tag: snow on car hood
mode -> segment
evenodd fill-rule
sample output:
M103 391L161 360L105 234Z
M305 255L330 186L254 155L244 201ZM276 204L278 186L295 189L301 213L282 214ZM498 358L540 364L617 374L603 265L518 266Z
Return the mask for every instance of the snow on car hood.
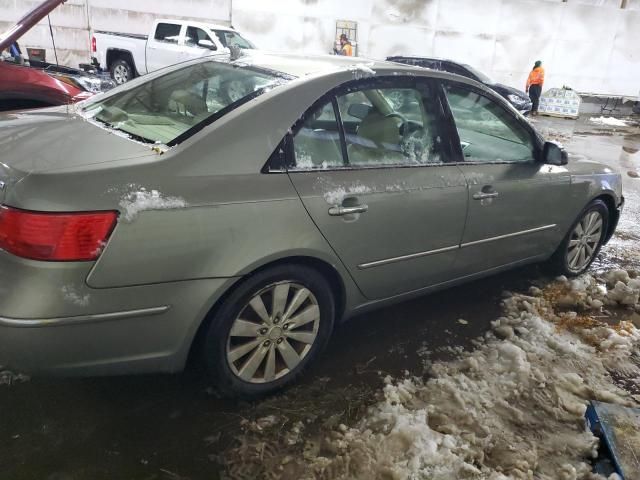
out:
M75 113L73 105L32 111L11 113L0 116L0 162L3 166L4 175L16 181L28 174L64 169L72 170L81 169L89 165L144 156L154 154L149 146L133 142L121 136L114 134L91 123Z

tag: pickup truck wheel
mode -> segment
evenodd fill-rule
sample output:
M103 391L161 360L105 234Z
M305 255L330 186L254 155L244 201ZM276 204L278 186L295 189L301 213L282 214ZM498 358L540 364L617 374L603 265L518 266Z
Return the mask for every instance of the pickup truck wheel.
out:
M110 71L112 77L117 85L120 85L125 83L133 78L133 69L129 63L125 60L120 59L113 62L111 66Z

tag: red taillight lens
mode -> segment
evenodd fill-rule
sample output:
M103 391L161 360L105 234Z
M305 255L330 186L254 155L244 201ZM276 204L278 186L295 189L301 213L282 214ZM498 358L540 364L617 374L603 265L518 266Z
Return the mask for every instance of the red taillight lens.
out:
M51 213L25 211L3 206L0 210L0 248L19 257L37 260L54 261L85 261L94 260L98 258L115 225L117 218L117 212L109 211L105 212Z
M92 52L96 52L97 50L97 44L95 36L92 36L91 43L91 48Z

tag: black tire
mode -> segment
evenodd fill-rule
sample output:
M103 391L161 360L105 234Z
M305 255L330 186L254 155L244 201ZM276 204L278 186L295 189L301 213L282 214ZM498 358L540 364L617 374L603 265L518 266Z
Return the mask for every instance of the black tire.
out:
M204 361L215 387L222 396L249 399L256 399L272 393L294 382L311 362L324 350L333 330L335 318L335 302L333 293L326 279L314 269L300 265L281 265L260 272L250 277L234 289L218 310L205 332L202 350ZM255 312L248 304L261 292L269 298L268 289L283 283L291 283L305 288L311 292L316 303L302 305L300 309L306 305L317 305L319 312L319 318L315 340L303 356L298 365L290 371L284 362L284 357L278 351L280 344L273 337L271 348L275 349L274 358L278 358L279 366L289 371L280 377L266 383L256 383L243 379L233 370L239 367L227 357L228 349L236 348L230 344L239 337L230 336L232 327L241 314L245 317ZM236 361L246 365L254 352L263 347L264 343ZM266 363L261 363L258 372L266 379ZM296 341L288 338L289 345L298 345ZM291 299L295 290L290 289L287 298ZM271 331L268 337L262 337L266 342L271 336ZM287 322L283 315L282 326ZM269 315L273 317L272 307ZM250 307L252 311L246 312Z
M118 59L113 62L110 67L110 73L112 78L117 85L121 85L134 78L134 71L132 65L127 61L123 59Z
M596 199L586 206L574 222L560 245L548 263L553 273L570 277L578 276L586 271L597 256L602 246L607 234L610 214L608 207L602 200ZM602 225L599 238L587 263L580 265L573 269L569 261L569 243L577 238L575 233L577 226L593 212L599 214L602 221Z

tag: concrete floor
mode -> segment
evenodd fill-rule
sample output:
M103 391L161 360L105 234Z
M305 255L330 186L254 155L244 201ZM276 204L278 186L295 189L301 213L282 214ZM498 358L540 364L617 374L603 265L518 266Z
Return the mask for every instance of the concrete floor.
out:
M501 294L505 289L519 290L548 281L537 267L528 267L391 307L354 319L339 330L324 356L298 385L284 393L257 404L241 403L216 399L198 370L194 368L181 375L83 379L35 379L29 382L0 387L0 479L85 480L216 479L224 472L228 449L250 439L254 420L277 414L283 431L298 421L304 421L306 435L321 434L323 428L341 423L351 424L375 401L385 375L423 374L425 362L455 355L451 347L469 347L473 339L487 330L490 321L498 317ZM640 180L633 174L640 169L640 128L617 130L592 126L585 122L538 117L533 123L550 138L561 141L572 154L590 156L623 173L627 204L619 235L604 249L594 269L601 269L616 265L636 268L640 262L636 247L640 238ZM287 439L276 434L268 448L288 449Z

